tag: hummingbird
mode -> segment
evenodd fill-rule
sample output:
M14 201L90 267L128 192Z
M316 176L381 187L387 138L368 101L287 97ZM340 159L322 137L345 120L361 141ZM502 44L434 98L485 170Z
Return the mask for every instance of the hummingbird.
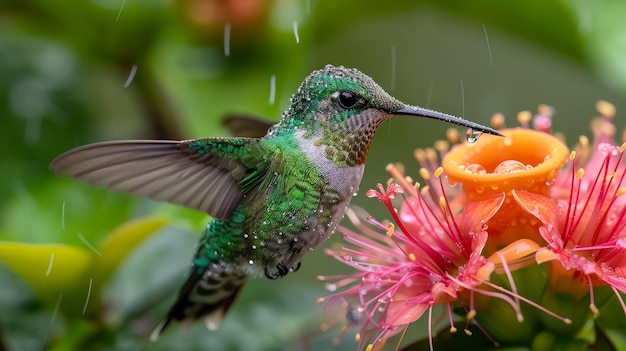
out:
M370 144L378 127L389 118L400 115L430 118L467 127L474 131L500 135L496 130L461 118L401 102L384 91L373 79L356 69L328 65L307 76L290 100L290 106L278 123L269 127L266 134L246 137L211 137L180 141L166 140L129 140L94 143L69 150L52 161L50 168L59 174L73 177L92 185L188 207L208 214L213 217L202 233L184 283L173 306L151 335L154 341L172 321L195 321L203 318L209 330L216 330L248 278L260 276L275 279L297 270L303 257L325 241L336 228L361 181Z

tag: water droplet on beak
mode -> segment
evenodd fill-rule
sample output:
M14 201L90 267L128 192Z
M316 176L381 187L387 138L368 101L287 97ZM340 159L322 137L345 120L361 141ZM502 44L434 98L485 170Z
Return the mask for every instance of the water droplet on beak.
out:
M469 127L466 133L466 139L468 143L472 144L477 142L481 134L481 132L479 131L477 131Z

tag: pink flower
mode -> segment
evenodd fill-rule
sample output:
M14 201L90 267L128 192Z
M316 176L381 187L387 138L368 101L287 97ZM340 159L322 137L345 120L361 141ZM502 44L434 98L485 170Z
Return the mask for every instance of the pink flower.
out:
M563 304L557 295L564 294L577 300L589 296L591 309L597 316L593 287L610 286L626 314L626 308L619 292L626 293L626 214L626 161L623 157L625 146L614 145L613 106L600 102L598 109L603 116L593 124L594 142L592 147L584 137L572 153L559 138L551 136L552 108L542 105L537 116L524 112L517 116L522 128L500 130L506 137L483 136L475 143L458 144L458 136L451 132L447 138L456 145L450 149L445 142L437 142L435 149L418 150L415 155L422 167L420 174L427 184L420 188L396 166L387 167L396 182L367 192L368 197L377 197L389 210L394 223L381 223L368 216L365 225L353 211L348 213L359 232L340 227L348 246L337 250L327 250L327 254L355 269L354 273L322 277L333 294L323 299L331 309L339 305L346 308L347 328L359 326L358 343L367 350L382 348L388 338L403 331L428 311L430 345L432 350L432 309L439 303L447 307L451 332L455 331L452 310L465 311L467 327L471 321L489 337L513 344L530 345L538 330L559 333L570 333L573 340L588 318L578 304ZM523 319L521 301L535 308L523 312L532 315L528 323ZM500 127L505 123L502 115L494 115L493 126ZM503 314L502 305L512 308ZM527 277L531 268L531 282Z
M325 281L334 281L326 286L331 291L342 290L319 301L327 301L329 308L338 305L346 307L348 326L361 325L357 338L360 348L368 341L366 350L380 349L389 337L401 332L428 311L430 323L433 306L443 304L447 306L451 332L455 331L452 312L452 302L466 310L468 324L477 312L474 308L475 294L500 299L513 308L520 321L522 318L519 300L531 302L515 293L490 283L489 278L496 265L481 254L488 237L485 224L493 217L502 204L502 197L467 204L463 213L454 214L448 199L430 187L423 188L422 193L400 174L394 166L388 166L389 171L398 177L399 184L389 184L386 189L379 183L378 191L370 190L366 196L378 198L389 210L399 230L391 223L383 224L368 216L367 222L386 233L385 235L362 224L353 211L348 214L361 233L341 228L344 238L351 246L337 251L327 250L328 255L356 269L357 273L319 277ZM399 214L394 208L392 202L399 194L404 201ZM437 179L441 173L439 169L434 172ZM440 192L444 189L443 183L439 181Z
M619 146L615 145L613 120L615 112L613 105L600 101L598 109L602 116L595 120L593 125L594 139L592 146L583 138L577 152L572 152L569 165L559 172L552 190L553 199L550 204L552 213L537 213L537 217L543 224L539 231L547 243L546 247L538 251L536 257L539 263L551 261L551 268L561 281L566 277L575 281L579 287L578 294L590 296L590 307L594 315L599 314L594 299L594 286L608 285L613 291L626 315L626 305L618 292L626 293L626 200L623 195L626 191L626 161L623 154L626 144ZM553 289L559 291L564 287L554 284Z

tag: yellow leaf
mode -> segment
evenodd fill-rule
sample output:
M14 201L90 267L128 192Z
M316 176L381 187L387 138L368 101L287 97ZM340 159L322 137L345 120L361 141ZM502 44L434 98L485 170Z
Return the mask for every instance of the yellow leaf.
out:
M87 251L74 246L59 244L38 244L14 242L0 242L0 259L30 284L37 296L50 307L56 304L60 294L64 294L66 299L79 291L83 292L85 287L89 285L86 274L91 265L94 256Z
M109 234L101 244L99 250L101 257L98 257L95 263L95 268L101 281L106 281L122 260L139 244L148 237L157 232L168 223L167 219L155 217L147 217L133 220L125 223Z

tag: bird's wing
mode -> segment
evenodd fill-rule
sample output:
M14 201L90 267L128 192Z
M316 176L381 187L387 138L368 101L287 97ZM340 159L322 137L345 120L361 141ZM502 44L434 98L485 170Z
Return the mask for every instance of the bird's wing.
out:
M176 204L205 212L216 218L227 218L232 212L242 198L244 192L238 183L253 170L254 166L248 153L250 145L257 145L260 139L246 138L208 138L183 141L132 140L95 143L73 149L59 156L50 164L50 168L60 174L70 176L96 186L102 186L113 190ZM250 169L246 164L246 160L252 164Z
M231 114L226 116L225 116L222 122L225 128L229 130L232 135L240 137L245 137L260 138L266 135L269 128L273 126L276 122L250 115L240 114Z

